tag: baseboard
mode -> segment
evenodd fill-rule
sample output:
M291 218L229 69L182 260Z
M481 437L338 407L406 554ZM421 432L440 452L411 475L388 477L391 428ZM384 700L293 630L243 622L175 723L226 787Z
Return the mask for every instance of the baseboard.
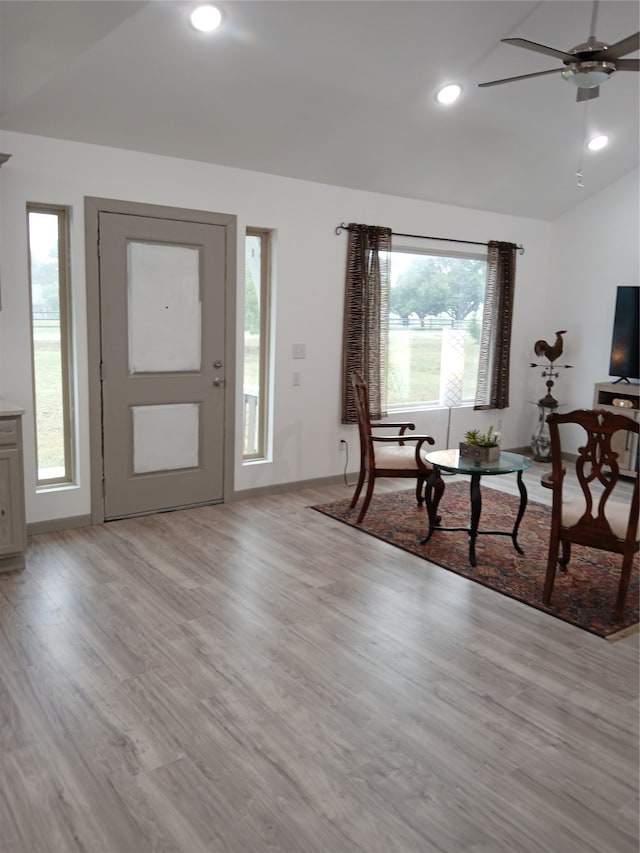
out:
M232 492L227 498L227 502L231 502L301 490L308 488L313 488L344 483L344 474L326 477L278 484ZM89 526L92 524L91 515L75 516L28 523L27 528L27 535L30 536ZM357 473L348 476L357 477Z
M27 523L27 535L30 536L64 530L89 526L92 524L90 515L82 515L84 516L66 517L36 522Z
M236 491L227 496L227 502L246 500L276 494L299 491L310 488L319 488L325 486L344 484L344 473L325 477L270 485ZM55 519L39 522L35 522L27 524L27 535L35 535L88 526L92 524L90 515ZM531 451L530 446L520 448L510 448L510 452L519 453L523 455L530 455ZM358 471L346 475L352 478L357 478Z
M509 448L507 452L510 452L529 457L533 459L533 452L530 446L529 445L521 447ZM562 452L562 457L565 461L572 462L578 458L576 453ZM551 459L547 460L541 461L539 464L547 464L551 465Z
M527 446L508 448L502 448L507 452L513 453L528 457L533 458L533 454L530 446L528 444Z
M309 488L317 488L331 485L344 484L344 474L330 476L307 480L284 483L237 491L234 491L229 498L229 501L236 501L266 496L273 494L280 494L288 492L299 491ZM358 472L347 474L353 478L357 478Z

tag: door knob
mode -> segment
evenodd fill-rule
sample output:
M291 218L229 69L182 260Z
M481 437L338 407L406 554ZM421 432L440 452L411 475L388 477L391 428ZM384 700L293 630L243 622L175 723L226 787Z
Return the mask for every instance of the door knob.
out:
M213 381L213 385L217 387L224 385L224 379L219 377L216 377Z

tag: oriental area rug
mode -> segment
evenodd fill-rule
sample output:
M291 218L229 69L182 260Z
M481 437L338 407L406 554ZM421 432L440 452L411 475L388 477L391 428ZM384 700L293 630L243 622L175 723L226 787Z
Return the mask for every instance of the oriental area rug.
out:
M320 512L448 570L601 637L614 639L638 629L639 565L636 556L622 621L616 621L614 613L622 559L619 555L573 545L569 571L558 570L550 605L542 604L550 528L550 507L529 500L518 534L518 542L525 555L517 554L509 536L479 535L476 541L477 567L469 565L469 542L468 533L435 531L428 543L420 544L428 529L425 508L417 508L414 489L373 495L366 517L361 525L356 524L359 505L354 511L349 508L350 498L311 507ZM519 498L484 487L480 530L509 530L517 514ZM443 526L450 527L469 525L469 488L466 482L448 483L439 508Z

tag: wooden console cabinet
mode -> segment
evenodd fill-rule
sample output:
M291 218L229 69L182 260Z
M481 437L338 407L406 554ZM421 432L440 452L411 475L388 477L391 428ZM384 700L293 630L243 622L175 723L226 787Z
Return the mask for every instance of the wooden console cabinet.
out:
M16 571L25 568L26 534L24 486L22 447L22 409L7 401L0 400L0 572Z
M593 407L609 410L636 420L640 420L640 384L634 383L608 382L595 383ZM638 453L638 436L615 433L612 443L612 447L619 455L619 462L621 473L626 476L637 477ZM625 407L613 401L628 401L631 407Z

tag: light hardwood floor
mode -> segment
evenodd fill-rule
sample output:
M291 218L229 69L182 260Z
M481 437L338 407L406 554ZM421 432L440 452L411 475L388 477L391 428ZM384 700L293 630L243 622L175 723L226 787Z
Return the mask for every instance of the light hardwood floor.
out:
M0 850L4 853L169 853L638 853L638 635L610 643L476 585L308 509L311 504L350 495L352 489L341 485L31 537L25 573L0 578ZM549 502L536 469L525 474L531 497ZM376 489L408 488L407 481L387 481ZM514 488L514 477L499 477L500 488Z

